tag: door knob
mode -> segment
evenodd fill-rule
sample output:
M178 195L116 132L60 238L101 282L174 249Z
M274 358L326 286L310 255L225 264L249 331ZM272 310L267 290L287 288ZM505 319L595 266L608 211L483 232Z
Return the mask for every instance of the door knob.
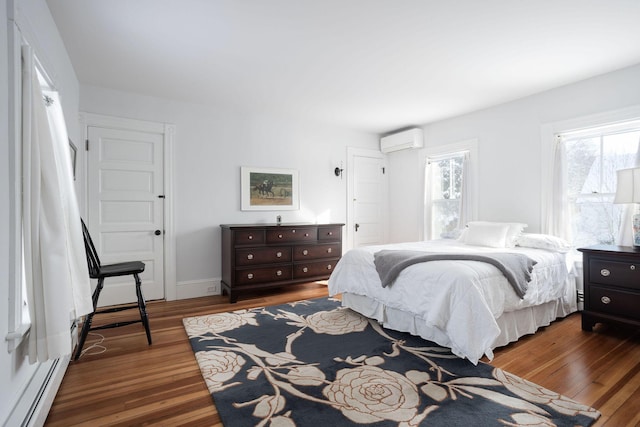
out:
M155 230L154 234L157 236L161 235L162 234L161 230Z
M355 226L355 231L357 232L360 226L360 225L356 223Z

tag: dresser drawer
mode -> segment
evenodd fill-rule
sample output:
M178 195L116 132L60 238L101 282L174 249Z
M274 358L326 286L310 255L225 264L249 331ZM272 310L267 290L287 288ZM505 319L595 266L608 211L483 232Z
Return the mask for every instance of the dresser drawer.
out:
M302 245L294 246L293 251L293 258L295 261L319 259L320 258L333 258L341 255L341 243L330 243L332 244Z
M240 249L236 249L235 264L238 266L245 266L262 264L283 262L287 262L291 261L291 248L287 246L288 247L264 247Z
M612 289L598 286L591 286L589 297L589 311L605 313L640 320L640 294Z
M285 265L283 266L278 266L259 268L238 269L235 273L235 284L240 285L245 285L249 284L281 281L286 280L290 280L292 277L292 269L290 265Z
M234 245L262 244L264 243L265 239L265 234L264 230L235 230L233 240Z
M329 259L331 260L318 261L303 263L295 263L293 273L295 279L302 279L306 277L328 277L332 272L336 265L338 261L337 259Z
M332 226L322 227L322 226L318 228L318 240L323 241L341 241L341 236L342 226Z
M627 262L623 261L614 261L596 258L591 258L589 265L589 273L591 283L603 284L640 290L640 263Z
M314 242L317 240L317 227L284 227L266 230L266 240L267 244L297 242L305 241Z

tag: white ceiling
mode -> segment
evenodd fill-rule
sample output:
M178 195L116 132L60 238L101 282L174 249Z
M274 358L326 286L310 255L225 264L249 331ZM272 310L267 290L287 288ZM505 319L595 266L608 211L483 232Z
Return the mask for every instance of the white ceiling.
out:
M469 112L640 63L640 0L190 0L47 0L81 83L176 100L213 105L255 113L267 112L338 125L366 132L382 133L412 125L418 125Z

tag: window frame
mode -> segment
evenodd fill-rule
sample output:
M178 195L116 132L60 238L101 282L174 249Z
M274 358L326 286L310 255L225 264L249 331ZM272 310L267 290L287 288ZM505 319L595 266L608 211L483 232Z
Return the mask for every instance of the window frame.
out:
M56 87L52 79L36 55L25 55L26 50L30 52L34 50L22 35L15 21L8 32L9 44L9 81L10 85L9 96L9 171L10 179L9 198L10 222L9 251L8 331L5 337L8 353L15 351L27 337L31 324L25 286L22 201L23 163L22 117L23 113L23 67L33 67L38 76L41 86L50 89Z
M640 105L604 112L561 121L545 123L541 127L541 190L540 194L541 200L540 206L541 232L549 234L552 227L549 212L553 211L553 169L555 153L555 148L558 142L557 135L570 133L576 135L588 129L592 131L600 127L611 127L622 123L640 119Z
M478 139L470 139L453 143L425 148L422 162L423 166L423 238L426 240L434 239L431 235L431 226L432 208L428 204L428 199L427 195L429 190L427 179L427 165L430 160L452 156L465 152L469 152L469 162L467 170L468 174L466 188L469 193L468 198L470 205L470 220L476 219L478 210L477 186L478 166Z
M31 325L30 321L25 321L24 311L29 309L24 306L25 296L23 292L24 277L23 272L22 212L22 132L21 128L22 116L22 48L23 40L20 32L14 22L8 33L9 39L9 55L10 59L9 74L10 89L9 94L9 157L10 179L9 197L10 217L9 254L8 332L5 338L9 354L17 349L26 337Z
M605 209L614 212L618 209L612 204L615 196L615 187L606 192L604 186L606 179L615 179L615 171L609 170L605 172L605 163L607 148L607 138L626 133L640 134L640 118L607 125L586 128L579 131L560 133L555 135L557 143L563 145L565 166L563 166L564 170L568 170L569 164L569 150L566 144L576 141L591 139L597 141L597 154L599 174L597 178L597 188L590 193L585 193L581 191L576 192L566 187L564 196L568 203L570 212L576 212L581 201L585 203L601 203ZM619 225L612 218L610 222L598 222L599 226L605 226L611 230L613 241L609 243L600 241L589 243L580 243L579 236L574 234L572 229L572 245L576 247L593 244L616 244ZM571 221L574 226L580 217L573 216ZM634 167L634 165L626 165L621 168Z

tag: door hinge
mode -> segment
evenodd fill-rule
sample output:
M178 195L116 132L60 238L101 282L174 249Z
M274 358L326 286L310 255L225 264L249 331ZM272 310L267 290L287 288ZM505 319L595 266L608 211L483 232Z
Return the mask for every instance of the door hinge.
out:
M85 151L89 151L89 139L86 139L85 142Z
M385 167L382 167L382 173L385 174L386 172L386 171Z

